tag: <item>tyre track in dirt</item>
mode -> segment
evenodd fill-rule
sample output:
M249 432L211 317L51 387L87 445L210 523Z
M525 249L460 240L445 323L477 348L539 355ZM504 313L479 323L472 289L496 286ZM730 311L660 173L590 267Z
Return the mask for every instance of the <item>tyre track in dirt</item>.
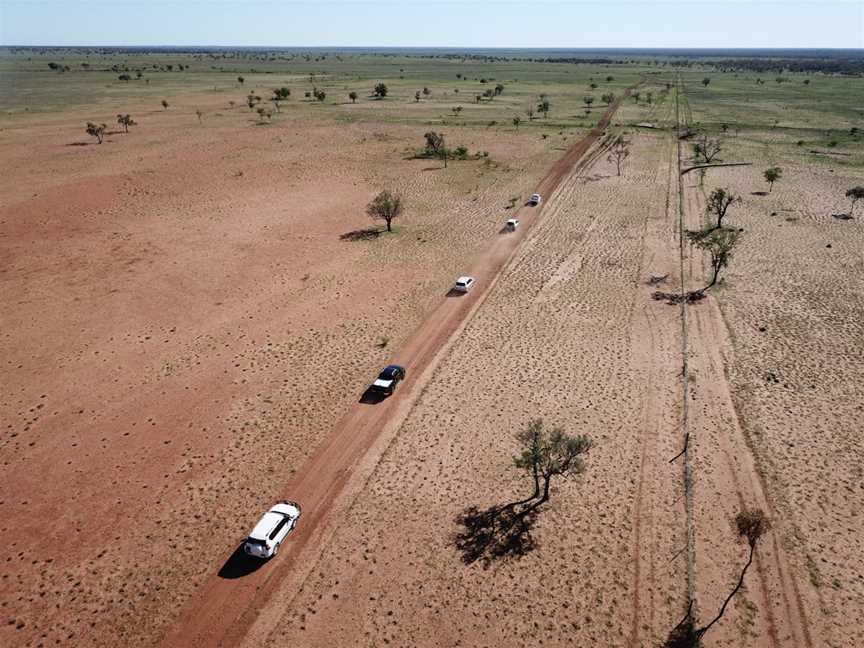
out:
M682 502L664 503L660 498L664 485L677 481L677 470L667 462L677 442L677 432L681 428L679 368L681 330L674 311L667 306L650 298L649 276L674 276L677 272L677 153L674 137L664 135L665 169L657 171L666 175L666 204L657 216L646 218L643 242L643 255L637 279L642 285L640 297L641 303L634 311L631 320L631 337L637 363L642 366L645 379L642 400L640 451L641 457L636 495L632 549L634 564L632 595L633 616L627 643L630 648L646 645L656 645L664 632L665 619L658 619L658 572L663 569L669 570L670 557L662 553L665 539L660 536L662 526L659 522L665 516L667 524L674 526L684 513ZM681 591L678 595L682 604L687 600ZM643 641L642 635L646 630L651 635Z
M472 266L469 273L477 278L478 288L463 297L447 297L397 354L393 361L407 366L409 376L398 394L377 405L358 403L343 417L329 437L285 486L284 496L301 501L305 516L278 560L240 578L225 578L212 574L182 612L177 623L169 629L162 643L166 646L214 645L239 645L275 591L296 586L312 568L335 524L338 511L347 504L344 492L361 463L372 461L366 455L380 437L392 433L411 408L448 344L487 296L496 278L543 212L542 206L538 209L521 208L517 213L523 225L514 236L498 238ZM608 109L595 128L584 138L572 146L539 183L537 190L549 202L564 178L574 171L582 158L600 138L620 104L629 94L629 90Z
M739 545L730 525L739 508L757 506L771 515L771 508L749 444L738 419L725 369L726 350L731 344L718 302L708 293L708 299L691 307L682 307L686 338L686 365L690 389L685 396L690 405L688 459L697 478L693 487L695 572L690 584L695 613L700 592L706 610L716 608L740 566ZM813 647L811 632L794 572L774 532L769 546L763 544L754 561L759 586L740 593L738 598L747 598L751 591L759 599L757 608L737 604L726 613L730 618L714 630L717 639L741 642L740 627L736 633L733 618L746 630L748 641L740 645L769 645L773 647ZM696 230L704 227L705 200L702 186L684 176L680 184L682 196L682 228ZM687 276L682 276L682 291L701 287L705 282L706 271L698 254L690 250ZM761 609L764 620L757 617L756 609ZM682 237L682 260L685 254Z

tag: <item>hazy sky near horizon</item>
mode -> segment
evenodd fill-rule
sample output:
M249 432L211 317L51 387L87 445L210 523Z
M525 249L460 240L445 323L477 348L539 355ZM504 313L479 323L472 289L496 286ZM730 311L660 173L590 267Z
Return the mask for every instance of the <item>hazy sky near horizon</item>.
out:
M574 48L597 47L717 47L864 48L864 0L375 0L0 0L0 45L192 45L309 47L313 46L486 47L551 47Z

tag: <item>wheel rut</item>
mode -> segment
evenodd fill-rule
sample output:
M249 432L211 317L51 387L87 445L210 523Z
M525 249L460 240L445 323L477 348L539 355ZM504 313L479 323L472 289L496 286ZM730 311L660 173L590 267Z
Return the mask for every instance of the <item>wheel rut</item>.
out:
M731 347L730 338L718 302L709 292L707 300L692 306L681 306L686 338L685 363L690 389L685 392L685 406L690 412L687 423L689 434L688 461L695 477L692 494L694 531L690 549L694 554L694 568L689 585L695 611L697 602L704 618L720 604L742 562L740 546L732 529L733 518L742 507L759 507L772 517L772 509L753 453L739 420L725 370ZM744 601L743 605L733 605L727 612L728 618L714 629L704 642L729 641L744 645L798 648L813 646L811 632L794 570L778 540L779 529L771 533L771 540L761 544L754 563L757 585L752 584L735 599ZM705 198L702 183L685 175L681 182L681 228L695 230L703 228ZM698 254L684 249L685 237L681 236L682 292L703 286L707 273ZM747 630L742 641L741 628Z

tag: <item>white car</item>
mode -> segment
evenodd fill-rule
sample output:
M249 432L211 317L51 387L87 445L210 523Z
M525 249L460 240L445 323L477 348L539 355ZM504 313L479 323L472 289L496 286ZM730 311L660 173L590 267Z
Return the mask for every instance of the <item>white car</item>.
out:
M508 221L507 219L505 226L508 231L514 231L518 228L519 224L519 220L517 219L509 219Z
M289 501L283 501L272 507L260 520L249 535L244 544L244 550L246 554L259 558L265 559L276 555L282 542L295 527L301 514L301 506L295 502Z
M475 278L468 276L463 276L458 278L454 286L454 290L465 293L469 292L473 287L475 283Z
M534 206L539 205L542 201L542 197L538 194L536 193L531 195L529 199L529 204L534 205Z

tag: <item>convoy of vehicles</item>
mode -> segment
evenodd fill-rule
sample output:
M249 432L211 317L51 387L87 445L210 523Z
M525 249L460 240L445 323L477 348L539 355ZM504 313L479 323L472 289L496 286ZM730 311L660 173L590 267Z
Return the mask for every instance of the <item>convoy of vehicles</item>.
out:
M278 503L265 513L253 529L243 544L243 550L247 555L261 559L269 559L277 554L282 543L295 528L301 515L301 507L298 503L286 500ZM369 388L371 391L388 396L392 395L398 385L406 376L406 369L399 365L391 364L384 368ZM454 290L463 293L469 293L476 283L475 278L470 276L461 276L455 281ZM506 230L513 232L519 227L519 219L511 218L505 224ZM540 194L533 194L528 201L532 205L539 205L542 201Z

